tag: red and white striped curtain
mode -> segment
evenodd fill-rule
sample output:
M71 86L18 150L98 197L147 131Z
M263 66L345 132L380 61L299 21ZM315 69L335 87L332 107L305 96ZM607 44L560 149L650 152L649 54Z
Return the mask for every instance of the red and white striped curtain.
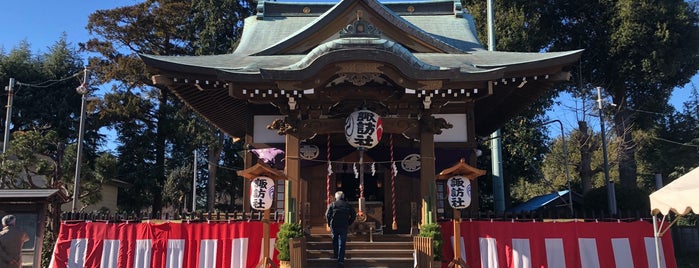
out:
M158 223L123 223L81 222L79 223L63 223L61 228L49 267L54 268L100 267L105 268L127 267L142 268L158 267L175 268L191 267L212 268L218 267L243 268L255 267L262 255L263 224L259 222L176 223L172 222ZM273 261L278 262L274 248L275 239L280 223L270 223L270 254L274 254Z
M510 222L470 221L466 220L461 223L461 257L471 267L500 267L521 268L540 267L573 268L620 267L639 268L656 267L656 257L652 223L643 221L629 222ZM671 236L667 234L661 238L660 256L663 267L676 267ZM444 260L453 260L453 222L444 222L441 226L442 234L445 239L443 250Z

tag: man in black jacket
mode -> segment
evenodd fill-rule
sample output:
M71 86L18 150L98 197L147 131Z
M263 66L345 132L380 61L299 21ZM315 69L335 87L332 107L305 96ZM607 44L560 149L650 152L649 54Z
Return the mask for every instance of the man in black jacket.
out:
M356 217L355 210L345 201L345 197L342 191L335 192L335 201L329 205L326 211L326 220L331 229L333 250L334 255L337 259L339 267L344 267L345 246L346 244L348 227L353 223Z

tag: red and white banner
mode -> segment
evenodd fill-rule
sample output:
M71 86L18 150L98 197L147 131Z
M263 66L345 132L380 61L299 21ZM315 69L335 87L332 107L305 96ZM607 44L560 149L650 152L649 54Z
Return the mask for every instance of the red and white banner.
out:
M542 267L571 268L621 267L638 268L656 267L656 257L652 223L643 221L629 222L518 222L463 221L460 226L461 238L461 257L471 267L484 267L495 268L499 267L520 268ZM676 267L671 236L667 234L661 238L660 254L661 258L661 267ZM444 260L452 260L454 240L453 222L445 222L440 225L445 240L443 251Z
M154 267L177 268L188 267L211 268L223 267L238 268L253 268L259 261L262 254L263 224L259 222L251 222L181 223L168 222L164 223L124 223L80 222L80 223L62 223L50 265L51 268L75 268L90 267L113 268L120 267L147 268ZM274 254L273 261L278 262L274 248L275 239L280 223L270 223L270 254Z

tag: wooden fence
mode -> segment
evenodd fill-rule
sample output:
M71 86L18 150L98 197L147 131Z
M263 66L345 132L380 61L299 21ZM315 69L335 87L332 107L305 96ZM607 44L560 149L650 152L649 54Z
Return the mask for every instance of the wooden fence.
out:
M241 211L223 212L194 212L196 213L182 212L166 213L132 212L128 213L124 212L120 213L80 212L73 213L67 212L61 214L61 221L108 221L113 222L128 221L132 221L136 222L152 220L164 220L201 221L261 221L264 213L260 211L253 210L248 212ZM271 221L279 222L283 221L283 213L276 211L269 214Z
M243 211L187 212L175 211L177 212L128 212L112 213L90 212L75 212L77 213L66 212L61 215L61 220L66 221L135 221L158 220L178 220L201 221L227 221L231 220L240 221L262 221L263 211ZM621 211L616 215L611 215L604 211L582 210L577 210L572 214L568 211L540 211L517 213L496 213L491 211L485 212L474 212L469 209L465 209L461 211L461 219L483 220L524 221L533 220L540 221L554 219L569 219L573 218L594 221L633 221L641 219L647 220L651 220L650 212L645 211ZM270 215L270 220L279 222L283 220L284 213L280 211L272 211ZM447 218L442 220L452 220Z
M641 219L651 221L652 217L649 211L633 210L619 210L617 215L612 215L603 210L574 210L572 214L567 210L556 210L538 211L520 212L516 213L508 212L495 212L491 211L483 212L484 211L474 212L469 209L463 209L461 212L461 219L483 220L520 221L541 221L555 219L577 219L587 221L635 221Z
M291 268L302 268L306 267L307 252L306 249L306 240L305 236L300 238L295 238L291 239L289 244L290 250L290 264Z
M434 257L432 243L432 237L427 237L413 236L413 242L415 253L416 262L418 268L434 268L441 267L441 263L438 267L434 265L440 263L433 261Z

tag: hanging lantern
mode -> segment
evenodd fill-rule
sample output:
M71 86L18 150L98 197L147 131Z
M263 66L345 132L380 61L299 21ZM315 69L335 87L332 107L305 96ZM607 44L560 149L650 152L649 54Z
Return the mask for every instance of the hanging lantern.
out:
M250 198L251 205L253 209L258 210L265 210L270 209L273 202L274 189L275 187L274 180L268 177L261 176L255 178L251 181Z
M448 190L447 194L449 203L452 208L457 209L461 209L466 208L470 205L471 201L471 187L469 179L465 177L461 176L454 176L449 178L447 182Z
M367 149L372 148L379 144L383 130L381 117L377 114L369 110L360 110L354 112L347 117L345 127L345 132L346 138L350 145L356 148L362 148Z

